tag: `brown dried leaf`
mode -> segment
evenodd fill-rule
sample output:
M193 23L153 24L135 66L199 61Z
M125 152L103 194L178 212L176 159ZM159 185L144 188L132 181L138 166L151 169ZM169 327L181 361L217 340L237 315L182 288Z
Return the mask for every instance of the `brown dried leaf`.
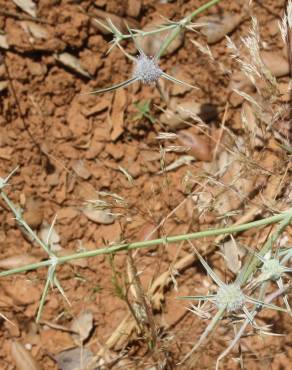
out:
M30 196L32 197L28 197L26 201L25 210L23 214L23 218L32 229L36 229L37 228L42 224L44 215L43 211L42 202L40 198L34 197Z
M207 44L211 44L215 43L219 41L226 35L230 33L242 22L244 18L242 14L229 13L225 13L222 17L217 15L200 18L200 23L206 23L201 30L203 34L207 37Z
M211 148L210 143L207 139L202 138L202 136L195 133L194 133L192 129L188 130L183 130L178 133L178 138L181 143L185 146L190 148L189 154L193 155L197 160L205 161L208 162L212 161L212 152Z
M8 81L0 81L0 92L1 92L7 89L8 85Z
M13 359L16 366L17 370L41 370L40 366L27 350L25 349L23 345L17 342L12 342L11 345L11 355Z
M42 39L44 40L48 38L49 36L49 34L47 30L42 26L41 25L34 22L24 21L26 22L20 22L20 23L22 27L28 34L37 39Z
M5 148L0 148L0 157L1 159L10 160L13 152L13 149L10 147L3 147ZM7 84L6 80L5 83Z
M5 258L5 259L0 260L0 268L4 269L5 270L22 267L24 265L36 263L40 261L40 259L26 254L19 254L21 255L17 255Z
M55 54L55 58L61 63L67 67L84 76L88 78L92 78L91 77L88 72L84 70L80 63L79 59L72 55L66 52L59 54Z
M142 6L142 1L140 0L128 0L127 13L129 16L135 18L139 16Z
M74 319L71 326L71 330L75 332L77 334L72 334L73 337L77 345L83 342L88 338L93 327L93 314L89 311L83 311L79 316Z
M227 266L233 273L237 274L239 271L241 267L241 261L240 257L242 256L242 252L241 250L233 238L223 243L222 249L223 253Z
M215 106L207 104L202 104L195 102L192 100L188 100L177 103L177 99L173 98L170 102L171 109L168 109L160 115L160 121L173 129L176 129L188 127L188 125L185 121L192 119L197 121L201 121L207 122L217 117L218 113Z
M280 52L274 52L262 51L260 54L262 60L266 66L275 77L281 77L285 76L289 74L289 65L288 58L285 58L278 53Z
M111 210L102 210L90 208L84 208L82 211L87 218L92 221L100 224L104 224L106 225L114 223L114 222L116 218L110 211Z
M6 49L9 49L9 45L7 40L7 36L4 34L0 34L0 48L8 50Z
M13 2L25 12L31 16L34 17L38 16L37 15L37 8L35 3L31 0L13 0Z
M90 178L91 174L88 170L84 164L84 162L82 160L78 160L73 162L72 168L77 175L83 179L87 180L88 179Z
M112 129L111 134L111 140L114 141L118 139L124 131L124 111L126 106L127 100L126 93L123 88L115 92L114 100L113 103L112 112L109 118Z
M59 251L61 249L60 242L60 237L54 227L51 229L51 227L48 223L44 223L40 231L40 236L41 240L45 243L47 243L49 234L50 236L49 241L50 247L53 252L55 251Z
M55 360L57 361L58 366L60 370L79 370L86 369L90 364L93 358L93 354L90 350L86 348L76 347L76 348L68 350L63 351L59 353L55 356Z

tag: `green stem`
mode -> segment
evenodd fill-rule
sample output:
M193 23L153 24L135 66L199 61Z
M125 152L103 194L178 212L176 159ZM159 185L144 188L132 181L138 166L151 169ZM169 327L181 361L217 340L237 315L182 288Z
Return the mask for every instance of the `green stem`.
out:
M195 17L206 10L214 5L215 5L221 1L222 0L211 0L197 9L193 12L187 16L178 23L170 34L166 39L162 45L159 51L158 50L157 59L159 59L171 43L179 34L185 26L189 24L192 20Z
M279 222L283 220L291 219L292 215L292 208L285 212L263 219L240 225L236 225L224 228L213 229L192 233L156 239L131 243L125 243L83 252L61 257L58 258L58 264L62 264L73 260L92 257L100 255L110 254L122 251L127 251L137 249L149 248L161 244L170 244L207 237L230 234L245 231L249 229L275 223ZM41 262L1 272L0 277L6 276L31 270L34 270L41 267L49 266L52 264L51 260L46 260Z
M49 255L51 255L51 253L49 249L46 244L42 241L24 220L21 215L19 211L18 211L13 203L7 196L4 191L0 191L0 194L5 202L14 214L15 218L21 225L31 237L33 237L38 244L39 244L41 248L43 248L45 252Z

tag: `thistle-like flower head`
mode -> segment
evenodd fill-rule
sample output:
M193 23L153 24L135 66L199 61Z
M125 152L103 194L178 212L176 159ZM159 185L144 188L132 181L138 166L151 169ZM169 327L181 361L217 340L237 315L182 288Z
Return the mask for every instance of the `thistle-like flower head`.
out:
M274 281L278 280L285 271L285 267L282 265L281 264L279 260L275 258L271 258L273 259L269 259L265 260L263 264L261 269L263 274L269 278L270 280L274 280Z
M232 312L240 310L243 306L246 301L245 295L243 293L239 286L236 284L230 283L232 284L225 284L220 286L217 292L215 299L215 303L218 309L220 309L226 307L227 312Z
M138 80L145 84L151 84L156 82L160 78L163 73L163 72L158 65L157 60L157 59L153 57L149 57L145 54L142 52L137 58L135 62L136 64L133 76Z

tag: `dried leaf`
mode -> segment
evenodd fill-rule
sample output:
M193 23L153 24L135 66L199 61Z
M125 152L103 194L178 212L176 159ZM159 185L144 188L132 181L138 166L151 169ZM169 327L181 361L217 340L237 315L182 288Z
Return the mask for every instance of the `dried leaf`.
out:
M7 40L7 36L4 34L0 34L0 48L8 50L6 49L9 49L9 45Z
M116 219L115 215L110 212L110 210L102 210L91 208L84 208L82 211L87 218L92 221L101 224L105 224L105 225L114 223L115 219Z
M80 63L79 59L74 56L70 54L65 52L66 53L56 54L55 53L55 58L61 63L67 67L84 76L88 78L92 78L91 77L88 72L84 70Z
M260 55L264 63L271 73L276 77L281 77L285 76L289 74L289 65L288 58L285 58L277 52L273 52L263 51L260 54Z
M40 231L40 237L43 242L46 243L48 242L48 238L50 234L49 243L50 247L53 252L55 251L59 251L61 249L60 242L60 237L58 233L56 231L54 227L52 229L51 226L49 224L45 223L42 227Z
M31 16L34 17L38 16L37 15L37 8L35 3L31 0L13 0L13 2L25 12Z
M76 344L79 344L83 342L88 338L93 327L93 316L91 312L89 311L84 311L84 312L80 314L77 318L74 319L71 326L71 330L75 332L77 334L72 334L73 337L76 342Z
M110 118L109 116L111 127L112 125L111 140L113 141L117 140L121 135L124 131L124 111L126 106L127 100L126 94L124 90L120 89L115 92L112 111Z
M1 159L10 160L13 152L13 148L9 147L3 147L5 148L0 148L0 157Z
M22 267L22 266L39 262L39 259L35 257L29 255L23 254L19 254L21 255L17 255L5 258L5 259L0 260L0 268L4 269L5 270Z
M8 81L0 81L0 92L6 90L8 86ZM1 44L0 46L1 48Z
M26 201L25 210L23 214L23 218L32 229L36 229L37 228L42 224L44 215L43 211L42 202L40 198L34 197L28 197Z
M178 135L179 141L185 146L189 147L190 148L190 152L188 152L196 158L196 159L204 161L212 161L212 151L210 145L210 144L207 140L202 138L202 136L192 132L191 130L183 130L178 133Z
M222 16L215 15L213 16L204 17L200 19L200 23L207 24L202 27L202 32L207 38L208 44L212 44L217 42L221 40L224 36L230 33L242 22L244 18L242 14L226 13Z
M140 0L128 0L127 13L129 16L135 18L139 16L142 6L142 1Z
M12 342L11 347L11 355L13 359L16 366L17 370L40 370L41 368L34 359L29 352L25 349L23 345L17 342Z
M234 239L231 239L226 242L225 241L222 247L223 254L226 261L227 266L234 274L238 273L241 267L240 253L237 245Z
M85 163L81 160L78 160L73 163L72 168L77 175L82 178L86 180L90 178L91 174L88 170L84 164Z
M85 348L76 347L76 348L60 352L55 356L55 360L57 361L58 366L60 370L82 370L87 368L91 362L93 358L93 354L89 349Z
M46 29L42 26L34 22L24 21L26 22L21 22L21 25L24 30L30 35L37 39L46 39L50 36L49 35Z
M164 169L158 172L158 174L162 174L161 173L170 171L180 167L186 164L189 165L191 162L196 160L197 159L192 156L187 155L180 157L180 158L164 168Z

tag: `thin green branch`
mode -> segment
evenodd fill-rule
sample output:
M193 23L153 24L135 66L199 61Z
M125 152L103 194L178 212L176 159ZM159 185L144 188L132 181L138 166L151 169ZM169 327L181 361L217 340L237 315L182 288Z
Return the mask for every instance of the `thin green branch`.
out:
M25 221L22 217L21 213L19 212L13 203L7 196L5 192L1 191L0 190L0 195L11 210L13 213L18 223L25 229L28 234L34 238L34 239L47 254L50 255L52 254L49 249L47 245L41 240Z
M192 21L192 19L209 8L215 5L221 1L222 0L211 0L205 4L200 7L177 23L170 34L166 39L160 48L160 49L158 53L157 58L161 57L165 51L171 43L179 34L182 30L184 28Z
M161 244L170 244L207 237L231 234L245 231L250 229L275 223L285 220L286 224L288 217L291 221L292 213L292 208L284 212L261 220L255 221L241 225L236 225L224 228L213 229L192 233L167 237L145 241L141 241L132 243L125 243L83 252L61 257L58 257L58 264L62 264L73 260L86 258L119 252L152 247ZM1 277L36 269L43 267L52 265L52 260L46 260L41 262L1 272L0 277Z

